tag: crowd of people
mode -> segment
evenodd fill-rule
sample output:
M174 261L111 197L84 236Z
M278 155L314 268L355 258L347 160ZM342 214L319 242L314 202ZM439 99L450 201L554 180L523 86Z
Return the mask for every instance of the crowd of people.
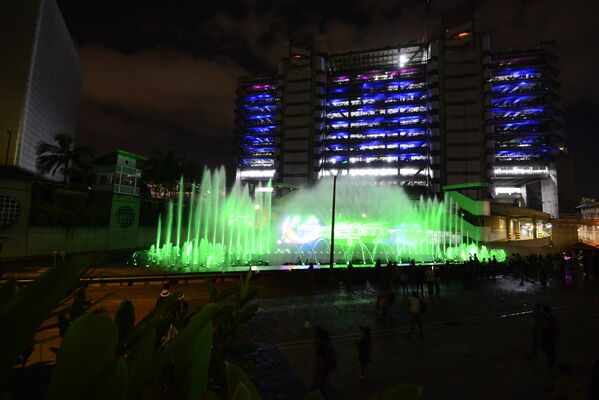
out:
M525 256L515 253L500 263L495 257L480 260L475 254L463 263L448 262L438 265L418 264L412 259L407 266L389 262L384 267L379 260L374 267L357 274L351 262L340 277L350 286L369 280L378 286L376 301L379 323L385 328L392 323L391 310L396 300L396 295L408 296L407 309L409 316L409 331L408 336L411 340L415 332L422 338L424 332L421 317L426 311L426 297L441 296L442 283L461 281L466 289L486 280L494 280L500 277L511 277L524 282L534 283L546 288L550 284L557 285L578 279L599 283L599 255L596 251L583 254L558 253L545 255L531 255ZM526 357L534 360L541 352L548 369L555 372L556 378L550 390L555 399L574 399L584 392L592 394L593 398L599 398L599 362L595 361L592 368L591 389L584 390L573 377L571 364L557 362L557 346L561 330L559 322L549 304L536 304L533 313L531 350ZM318 326L316 346L317 364L313 387L326 391L328 377L336 368L336 357L328 330ZM360 379L367 379L372 350L371 332L369 326L360 326L361 337L356 343ZM315 285L315 274L313 266L310 270L310 284Z

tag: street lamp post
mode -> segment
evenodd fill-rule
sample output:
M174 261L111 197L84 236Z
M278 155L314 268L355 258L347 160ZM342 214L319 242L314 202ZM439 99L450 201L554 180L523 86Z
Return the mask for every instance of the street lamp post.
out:
M333 173L333 190L332 203L331 226L330 252L330 257L329 264L331 269L335 268L334 267L334 243L335 221L336 195L336 187L337 173Z

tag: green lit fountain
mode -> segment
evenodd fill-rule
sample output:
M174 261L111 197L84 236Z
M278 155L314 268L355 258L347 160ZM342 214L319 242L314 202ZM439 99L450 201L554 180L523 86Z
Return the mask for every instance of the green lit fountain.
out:
M325 178L312 188L294 192L273 201L271 183L256 187L253 194L238 181L227 192L224 168L214 171L205 170L200 185L191 185L191 191L185 194L182 178L177 200L169 203L166 214L159 219L155 244L144 254L144 264L187 272L232 266L328 263L331 229L332 181ZM489 250L471 238L468 228L469 224L459 216L459 208L449 198L442 202L435 198L410 200L402 189L396 186L380 185L372 177L353 178L343 177L338 180L336 196L335 263L373 264L378 260L404 262L414 259L419 262L437 262L447 260L466 260L470 255L477 254L480 259L495 256L499 260L506 259L503 250Z

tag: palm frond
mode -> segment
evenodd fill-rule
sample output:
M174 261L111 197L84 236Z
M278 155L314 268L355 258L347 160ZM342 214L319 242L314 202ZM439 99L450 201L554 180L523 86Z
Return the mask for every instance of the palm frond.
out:
M49 153L56 154L60 152L60 147L54 145L49 143L39 143L36 147L36 155L40 156L46 153Z

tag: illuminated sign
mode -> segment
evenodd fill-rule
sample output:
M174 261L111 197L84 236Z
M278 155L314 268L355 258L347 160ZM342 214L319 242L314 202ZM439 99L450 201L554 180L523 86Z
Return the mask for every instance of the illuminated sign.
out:
M385 231L381 223L358 223L360 222L348 223L343 222L335 224L335 240L343 239L347 239L347 245L351 246L356 242L366 242L379 243L383 238ZM330 226L328 226L323 228L323 234L330 237Z
M310 216L302 223L302 217L298 216L287 216L284 220L282 226L282 234L284 242L291 244L301 244L314 241L322 237L322 230L319 219L313 216Z
M318 218L314 216L310 216L304 220L299 216L288 216L284 219L281 230L283 241L289 244L301 244L315 241L324 238L329 239L331 232L331 226L321 226ZM385 229L381 223L340 222L335 224L335 240L347 240L347 245L351 246L356 242L365 242L378 243L382 241L385 233Z

